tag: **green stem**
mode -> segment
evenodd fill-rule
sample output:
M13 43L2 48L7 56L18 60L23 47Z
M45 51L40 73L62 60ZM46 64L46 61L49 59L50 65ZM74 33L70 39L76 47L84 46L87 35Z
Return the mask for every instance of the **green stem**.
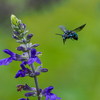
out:
M38 100L41 100L41 97L39 96L40 94L38 81L37 76L34 76L34 79L36 88ZM35 72L35 68L34 64L31 64L30 66L33 72L34 74ZM30 52L28 53L29 55L29 59L30 57Z

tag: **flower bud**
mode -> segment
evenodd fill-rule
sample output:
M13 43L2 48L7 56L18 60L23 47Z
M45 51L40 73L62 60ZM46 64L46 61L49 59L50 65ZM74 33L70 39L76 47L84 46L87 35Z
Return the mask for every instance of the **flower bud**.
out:
M33 35L32 33L27 35L27 40L31 39Z
M16 50L21 51L25 51L25 48L22 46L20 46L16 48L18 49Z
M11 36L15 39L18 40L18 37L14 35Z
M14 15L12 13L11 18L11 23L15 25L17 24L18 18Z
M36 47L40 45L38 44L33 44L32 47Z

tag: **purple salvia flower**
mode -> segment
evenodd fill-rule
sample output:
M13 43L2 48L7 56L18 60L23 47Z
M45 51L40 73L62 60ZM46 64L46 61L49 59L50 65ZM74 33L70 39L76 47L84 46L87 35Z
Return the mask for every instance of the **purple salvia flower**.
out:
M21 77L25 77L26 74L30 75L32 72L30 69L26 68L25 67L22 63L21 65L20 65L22 69L18 71L15 77L16 78Z
M11 56L9 58L5 58L1 60L0 61L0 66L3 65L9 65L9 63L10 63L14 60L18 60L19 57L20 59L21 55L19 55L15 53L14 53L8 49L4 49L3 51Z
M58 96L50 92L55 88L52 86L50 86L46 88L42 91L42 95L46 97L45 100L57 100L55 99L60 100L62 99L60 97L56 97Z
M36 49L32 49L31 52L31 56L28 61L29 66L30 65L34 62L38 62L37 63L41 64L41 63L40 59L35 55L37 54Z

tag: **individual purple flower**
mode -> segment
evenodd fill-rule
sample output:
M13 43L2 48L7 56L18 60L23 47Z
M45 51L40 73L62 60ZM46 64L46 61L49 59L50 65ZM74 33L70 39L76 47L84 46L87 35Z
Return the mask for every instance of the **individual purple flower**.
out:
M3 65L9 65L9 62L10 64L13 60L17 60L22 56L20 55L19 55L15 53L14 53L8 49L4 49L3 51L11 56L9 58L5 58L1 60L0 61L0 66Z
M36 49L32 49L31 52L31 56L28 61L28 63L29 65L33 63L33 62L37 62L37 63L41 64L41 63L40 59L36 56L38 52L36 52Z
M31 100L29 98L25 99L26 98L21 98L17 100Z
M60 97L56 97L58 96L50 92L55 88L52 86L50 86L46 88L42 91L42 95L46 97L45 100L57 100L55 99L60 100L62 99Z
M36 88L32 87L32 88L26 84L25 84L23 88L23 90L28 91L36 91Z
M36 71L39 72L47 72L49 70L45 68L42 68L42 64L41 66L38 66Z
M19 84L18 86L17 84L17 89L18 87L17 91L21 91L22 89L26 91L31 91L27 93L25 93L26 98L27 97L34 96L36 96L36 88L32 87L32 88L26 84L24 85ZM40 91L41 93L41 88Z
M21 91L22 89L26 91L36 91L36 88L32 87L32 88L26 84L25 85L19 84L18 86L17 84L17 89L18 87L17 91Z
M21 77L25 77L28 73L29 76L32 72L30 69L26 68L25 67L22 63L21 65L20 65L22 69L19 70L16 75L15 78Z

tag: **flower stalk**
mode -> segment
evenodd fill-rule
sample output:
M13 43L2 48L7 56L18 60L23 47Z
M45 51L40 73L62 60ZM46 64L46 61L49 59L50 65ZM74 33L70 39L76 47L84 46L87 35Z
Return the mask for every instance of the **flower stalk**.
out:
M30 100L29 98L30 96L35 97L37 97L37 100L41 100L41 97L45 96L45 100L60 100L61 98L56 96L55 94L51 93L51 91L53 88L53 86L46 87L46 88L42 90L42 89L39 88L39 84L38 82L37 75L39 75L43 72L47 72L49 70L45 68L42 68L41 61L38 57L40 54L41 56L41 52L37 52L35 48L40 45L38 44L34 44L30 43L30 41L33 36L33 34L28 34L28 30L26 30L26 25L23 23L20 22L22 21L15 16L16 15L11 15L11 25L13 30L13 34L12 37L17 41L15 42L20 43L20 44L21 45L16 48L18 51L22 51L23 52L22 55L21 55L14 53L8 49L2 50L7 54L11 56L9 58L5 58L0 60L0 66L5 65L9 65L13 60L18 61L22 62L21 63L20 66L21 68L17 73L15 76L15 78L19 78L20 77L22 78L28 76L32 78L34 78L35 86L36 87L29 87L27 84L23 85L21 84L17 85L17 91L25 90L26 91L30 91L27 93L25 93L25 97L27 98L21 98L17 100ZM41 65L36 68L35 67L34 62L38 63L39 64ZM28 67L30 68L26 68L27 63L29 65Z

